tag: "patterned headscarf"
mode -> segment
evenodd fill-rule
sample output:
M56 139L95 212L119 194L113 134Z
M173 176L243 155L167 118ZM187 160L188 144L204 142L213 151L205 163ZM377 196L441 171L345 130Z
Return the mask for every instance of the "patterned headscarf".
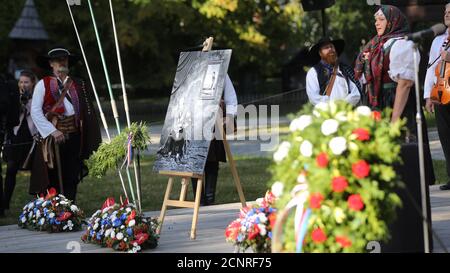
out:
M389 5L382 5L376 14L381 11L387 19L387 24L385 32L382 36L376 35L363 49L357 59L355 67L355 75L358 80L364 74L367 81L369 99L369 103L374 107L378 106L379 102L378 99L381 88L383 75L382 74L385 53L383 47L386 42L390 39L404 36L410 32L409 26L406 17L397 7ZM369 52L369 60L364 60L363 53Z

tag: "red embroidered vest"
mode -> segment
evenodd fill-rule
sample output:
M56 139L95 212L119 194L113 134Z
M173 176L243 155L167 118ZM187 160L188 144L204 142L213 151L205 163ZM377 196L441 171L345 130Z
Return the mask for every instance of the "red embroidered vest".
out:
M48 76L43 78L45 89L44 101L43 106L43 110L44 114L51 110L57 101L60 95L59 90L58 83L56 77ZM71 100L76 116L77 122L79 119L80 110L78 96L77 90L79 88L74 80L68 92L70 94ZM63 102L53 111L59 114L65 114L65 107Z

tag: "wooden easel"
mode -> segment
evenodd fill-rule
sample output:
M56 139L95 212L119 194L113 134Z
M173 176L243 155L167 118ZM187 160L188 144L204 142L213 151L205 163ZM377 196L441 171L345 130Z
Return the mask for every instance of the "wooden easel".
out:
M168 207L192 208L194 209L191 229L190 238L195 240L196 236L196 232L201 195L204 182L204 174L184 173L180 172L160 171L159 174L169 176L168 182L159 219L160 225L157 232L160 234L164 220L165 215ZM229 144L226 139L226 135L223 129L223 125L217 121L216 126L219 129L220 133L223 137L223 142L228 162L229 162L233 178L238 192L242 207L246 207L246 203L241 183L231 151ZM186 198L189 182L191 178L198 178L195 199L194 201L185 201ZM178 177L181 178L182 185L179 200L171 200L170 195L172 190L174 179ZM214 38L210 37L203 42L203 51L205 52L211 50Z

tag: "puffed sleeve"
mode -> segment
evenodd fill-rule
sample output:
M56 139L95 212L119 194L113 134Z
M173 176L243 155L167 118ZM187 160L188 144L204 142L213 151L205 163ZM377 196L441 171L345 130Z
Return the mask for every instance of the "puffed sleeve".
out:
M420 62L420 55L417 49L414 49L414 43L411 41L407 41L402 39L397 41L393 44L389 55L390 59L389 75L392 80L396 82L402 79L414 81L414 51L416 55L417 53L418 63Z

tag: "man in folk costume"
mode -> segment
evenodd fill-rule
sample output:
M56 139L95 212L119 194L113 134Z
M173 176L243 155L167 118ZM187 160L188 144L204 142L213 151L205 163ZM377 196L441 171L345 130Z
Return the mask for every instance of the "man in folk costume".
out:
M309 100L314 106L322 102L327 102L331 100L343 100L355 106L360 100L360 86L359 82L355 80L353 69L349 66L343 63L338 61L338 56L343 52L345 45L344 40L332 40L327 37L321 39L318 43L311 48L309 52L309 58L317 64L308 71L306 79L306 89Z
M32 168L30 187L30 193L39 193L44 192L50 187L55 187L69 199L75 201L78 183L87 174L87 170L83 163L98 147L101 141L100 129L95 111L88 90L88 85L82 80L69 76L69 66L76 61L76 57L63 47L58 47L50 50L46 56L42 56L38 61L43 67L51 67L53 74L44 78L38 82L35 88L32 101L31 116L42 138L37 147Z
M424 87L424 99L426 99L426 110L430 113L435 113L436 121L439 137L446 161L447 183L440 186L440 190L450 190L450 104L445 105L439 104L433 104L430 98L431 92L437 79L436 78L435 71L439 63L443 60L449 65L450 61L450 55L447 47L450 40L450 31L448 28L445 33L436 37L433 42L430 50L429 59L429 63L426 75ZM450 28L450 1L448 1L445 7L444 21L446 26Z

